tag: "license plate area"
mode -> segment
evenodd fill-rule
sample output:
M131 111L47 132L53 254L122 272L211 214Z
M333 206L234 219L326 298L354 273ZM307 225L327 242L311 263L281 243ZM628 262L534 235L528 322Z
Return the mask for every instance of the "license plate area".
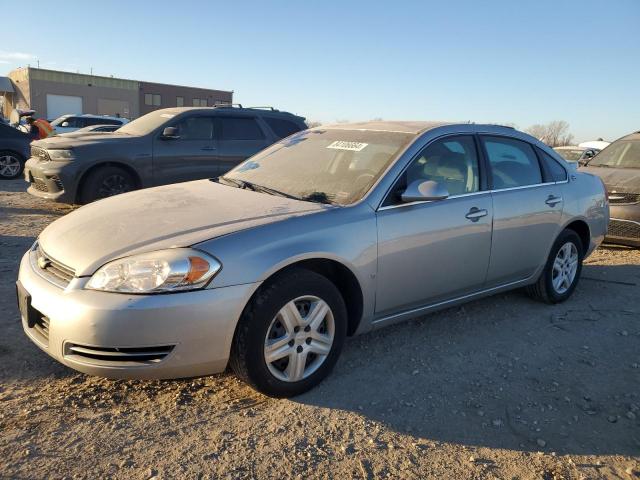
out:
M32 307L31 302L31 295L24 288L20 282L17 282L16 285L18 305L22 320L26 322L29 328L33 328L36 324L37 320L39 317L39 312Z

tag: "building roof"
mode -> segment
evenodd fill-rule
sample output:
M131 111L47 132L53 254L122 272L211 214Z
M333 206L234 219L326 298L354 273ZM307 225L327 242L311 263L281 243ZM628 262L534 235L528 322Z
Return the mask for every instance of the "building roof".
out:
M9 77L1 76L0 77L0 92L7 93L14 93L14 90L13 85Z

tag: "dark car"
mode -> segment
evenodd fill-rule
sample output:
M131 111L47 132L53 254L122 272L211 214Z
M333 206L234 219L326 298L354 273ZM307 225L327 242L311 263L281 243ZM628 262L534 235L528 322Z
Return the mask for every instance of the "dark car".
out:
M607 187L611 218L606 240L611 243L621 244L640 248L640 132L636 132L617 140L603 150L588 163L582 170L595 174L601 177Z
M160 185L220 176L244 160L282 138L306 128L304 118L270 108L242 108L227 106L204 108L175 108L156 110L123 126L113 133L86 134L78 137L56 136L32 143L31 157L26 164L25 177L31 184L27 191L34 195L66 203L86 203L102 198L137 189Z
M5 123L0 122L0 179L13 179L18 177L22 174L26 160L29 156L31 138L25 133Z

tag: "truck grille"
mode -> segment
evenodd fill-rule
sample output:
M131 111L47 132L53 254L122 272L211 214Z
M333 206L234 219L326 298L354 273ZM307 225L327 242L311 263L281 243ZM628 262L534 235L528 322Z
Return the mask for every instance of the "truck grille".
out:
M38 158L42 161L49 161L50 159L49 155L45 149L39 147L33 146L31 148L31 156L37 158Z
M611 219L608 231L607 236L624 238L637 240L640 239L640 223L630 221Z
M35 189L44 192L48 192L48 188L45 182L42 180L38 178L34 178L34 180L32 184Z
M72 269L57 261L48 256L39 246L32 252L31 259L32 267L44 277L51 282L65 289L75 276L75 271Z
M610 204L631 204L640 203L640 194L636 193L615 193L609 192L609 200Z
M64 354L67 358L89 364L103 366L137 366L152 365L160 362L170 354L174 347L173 345L146 347L99 347L82 345L71 343L65 343Z

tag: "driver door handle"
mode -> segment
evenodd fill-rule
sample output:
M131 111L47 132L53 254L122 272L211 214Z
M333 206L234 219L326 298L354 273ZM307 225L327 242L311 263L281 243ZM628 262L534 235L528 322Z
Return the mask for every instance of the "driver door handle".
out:
M465 217L473 222L476 222L481 218L488 215L488 211L485 209L479 209L475 207L473 207L465 216Z
M549 206L554 208L557 204L561 203L563 199L559 196L549 195L545 203Z

